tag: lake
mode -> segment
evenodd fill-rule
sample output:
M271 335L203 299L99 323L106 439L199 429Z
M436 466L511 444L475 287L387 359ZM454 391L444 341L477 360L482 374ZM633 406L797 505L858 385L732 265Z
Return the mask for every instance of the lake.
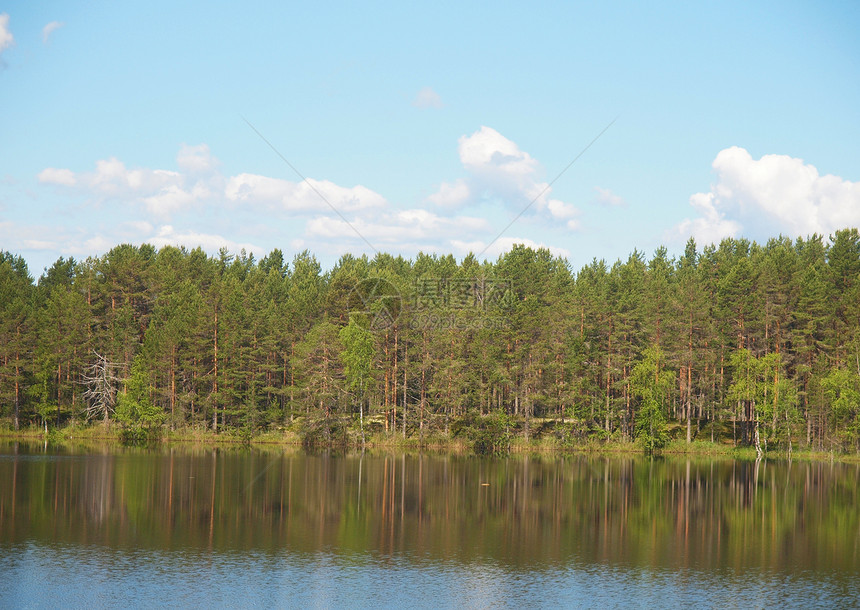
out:
M600 606L841 607L860 605L860 466L854 464L629 457L516 457L496 459L448 455L389 454L311 455L292 450L162 448L158 450L108 448L72 450L20 443L0 445L0 607L208 606L367 607L519 607Z

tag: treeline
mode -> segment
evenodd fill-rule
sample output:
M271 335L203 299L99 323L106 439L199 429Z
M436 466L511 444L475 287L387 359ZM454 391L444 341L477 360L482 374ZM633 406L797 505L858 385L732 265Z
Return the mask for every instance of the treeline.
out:
M132 426L254 431L279 429L294 421L369 420L391 434L413 436L435 427L481 418L529 437L544 431L548 421L565 437L642 439L648 447L659 447L672 429L689 439L730 435L737 443L860 449L860 234L848 228L828 238L772 239L765 245L731 238L699 252L693 239L677 260L660 247L649 260L638 251L610 266L598 259L575 273L565 259L519 245L493 262L420 254L413 260L381 254L371 258L346 255L327 273L306 250L288 262L278 249L259 260L247 254L210 256L199 249L121 245L102 256L81 262L61 258L35 282L21 256L0 252L0 415L12 426L56 426L89 418Z

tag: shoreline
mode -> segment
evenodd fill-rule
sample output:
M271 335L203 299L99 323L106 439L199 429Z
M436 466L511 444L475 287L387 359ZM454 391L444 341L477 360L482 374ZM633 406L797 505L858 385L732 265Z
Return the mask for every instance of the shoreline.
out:
M438 432L428 433L421 438L415 437L404 438L398 433L369 433L363 447L359 437L350 430L350 437L346 443L304 443L301 435L292 430L270 431L250 435L234 431L220 433L190 429L169 431L148 443L129 444L123 442L119 429L99 426L71 426L47 431L33 428L18 430L0 429L0 442L14 442L45 443L55 446L76 446L93 444L120 447L160 447L183 446L198 448L256 448L260 449L289 448L314 452L331 450L348 452L365 451L429 452L454 455L498 457L532 455L544 457L564 457L576 455L603 456L648 456L649 452L640 444L634 441L589 439L561 441L555 438L539 437L527 440L520 436L509 439L507 450L480 453L474 450L473 443L468 439ZM677 458L681 457L718 458L751 461L756 459L756 448L694 439L689 445L683 440L672 440L664 447L651 453L655 457ZM860 454L802 448L795 448L791 452L780 449L764 451L762 459L825 462L860 463Z

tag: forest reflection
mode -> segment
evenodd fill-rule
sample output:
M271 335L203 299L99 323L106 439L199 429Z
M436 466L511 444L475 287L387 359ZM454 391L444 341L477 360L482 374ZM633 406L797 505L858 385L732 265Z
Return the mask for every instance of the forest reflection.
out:
M342 456L281 452L170 449L162 452L42 453L35 447L0 445L0 539L5 543L75 544L160 549L210 549L226 552L247 550L302 553L373 554L383 561L405 556L414 561L493 561L505 566L534 568L571 562L668 568L857 571L860 564L859 465L816 463L713 461L627 457L508 458L496 460L450 455L371 454Z

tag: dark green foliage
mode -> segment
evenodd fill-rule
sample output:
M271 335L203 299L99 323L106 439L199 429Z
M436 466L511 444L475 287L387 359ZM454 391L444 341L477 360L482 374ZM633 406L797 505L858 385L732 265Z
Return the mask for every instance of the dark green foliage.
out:
M468 414L458 419L451 429L453 436L467 439L475 453L479 455L505 455L509 453L515 425L513 419L506 413L498 411L485 416Z
M152 389L148 382L148 375L142 355L137 355L134 360L129 377L125 380L125 389L118 395L115 417L122 427L121 438L126 444L143 444L155 441L159 438L162 424L166 417L164 411L152 403L150 396Z
M307 450L312 450L331 447L345 447L349 444L348 427L348 422L340 417L322 416L324 417L314 416L304 421L300 431L301 445Z
M477 452L504 453L515 436L554 438L562 444L593 439L640 440L648 450L658 449L670 435L752 444L757 433L765 446L857 449L860 437L860 232L848 228L828 238L772 239L765 245L732 238L700 251L691 239L677 260L661 247L649 258L639 251L613 264L596 260L574 274L567 262L546 250L516 246L494 262L421 254L410 260L381 253L372 258L344 255L328 273L307 250L289 258L277 249L258 261L249 254L208 256L201 249L120 245L98 258L57 260L35 284L22 257L0 252L0 417L4 426L32 425L51 429L83 418L88 408L82 381L95 352L115 364L121 387L116 413L99 422L120 425L131 441L160 435L167 428L199 428L250 435L298 423L309 446L359 442L366 434L423 438L448 433L467 439Z
M641 359L633 368L631 382L633 394L641 401L635 424L635 436L649 453L665 446L669 439L666 422L666 408L669 396L674 384L674 372L665 370L665 357L658 348L646 348Z

